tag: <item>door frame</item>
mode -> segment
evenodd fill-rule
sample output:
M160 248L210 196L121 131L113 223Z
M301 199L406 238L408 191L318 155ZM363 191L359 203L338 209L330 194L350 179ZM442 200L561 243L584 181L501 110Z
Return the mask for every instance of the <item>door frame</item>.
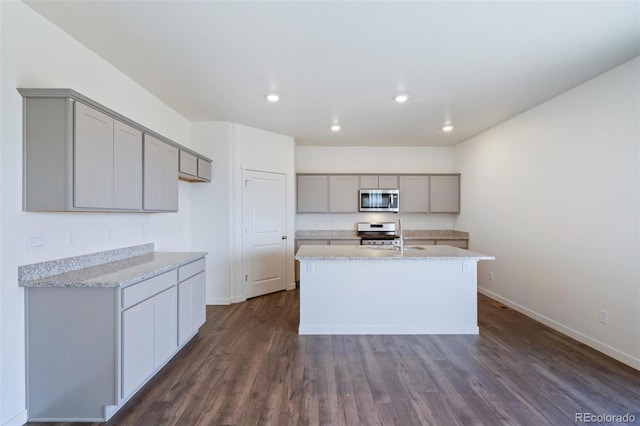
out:
M287 255L286 274L287 290L296 289L294 268L295 240L295 171L285 169L280 166L250 163L241 163L236 175L235 206L232 221L233 247L232 271L233 281L231 292L231 303L238 303L246 300L243 284L245 264L243 256L244 250L244 240L243 236L244 222L243 200L244 196L244 183L247 171L251 171L281 174L285 176L286 198L286 226L287 236L286 251Z

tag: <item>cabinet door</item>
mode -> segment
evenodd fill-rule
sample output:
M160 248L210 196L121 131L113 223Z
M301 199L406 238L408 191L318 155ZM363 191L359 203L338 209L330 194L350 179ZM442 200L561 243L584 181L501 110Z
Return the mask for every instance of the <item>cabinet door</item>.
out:
M197 158L193 155L189 153L184 151L179 151L179 172L185 174L193 176L197 176L197 169L198 165L197 162Z
M119 209L127 209L138 210L142 208L142 168L143 164L142 155L142 132L117 120L114 120L114 129L113 152L114 159L113 168L114 189L113 200L113 207Z
M178 333L177 306L177 290L175 285L169 289L153 297L154 303L154 368L157 369L170 357L177 348Z
M155 370L154 354L155 350L154 338L155 326L155 310L153 297L122 312L122 398L126 397L139 387Z
M301 176L297 176L297 202L298 212L305 213L324 213L328 211L328 191L329 189L328 176L303 175Z
M405 239L405 245L435 245L437 241L433 240L417 240L409 239L411 240Z
M164 143L146 134L144 136L144 204L143 202L144 209L155 210L162 210L163 204L163 188L163 150Z
M430 212L436 212L459 213L460 182L460 176L454 175L449 176L430 176Z
M74 207L81 208L113 208L113 172L114 156L113 151L114 119L80 102L75 102L74 147Z
M360 185L358 176L329 176L329 192L330 196L329 205L329 211L335 213L345 213L358 212L358 192Z
M178 161L178 149L167 144L164 144L163 157L163 210L168 211L177 211L178 209Z
M400 213L405 213L418 212L425 213L429 212L429 176L418 176L400 176L399 179L400 201Z
M144 209L150 210L169 211L176 211L178 208L178 150L171 146L149 135L145 134L144 139Z
M212 176L212 169L211 162L198 158L197 163L197 174L199 178L204 179L208 181L210 181Z
M379 180L378 176L360 176L360 189L378 189L379 181Z
M398 183L398 176L397 176L382 175L378 177L378 188L381 189L397 189L399 188Z
M349 240L330 240L329 243L331 245L360 245L361 241L358 239L351 239Z
M190 336L192 336L196 331L205 321L205 297L204 293L205 289L205 273L202 272L178 284L179 314L179 323L178 340L180 345L184 344Z

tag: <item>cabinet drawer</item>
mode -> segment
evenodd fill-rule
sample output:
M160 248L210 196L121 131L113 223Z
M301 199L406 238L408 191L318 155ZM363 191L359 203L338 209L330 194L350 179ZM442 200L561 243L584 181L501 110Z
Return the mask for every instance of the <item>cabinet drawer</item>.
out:
M153 296L177 284L177 270L173 270L123 289L122 308L125 309Z
M204 258L198 260L183 266L178 269L178 281L181 282L205 270L206 262Z
M179 160L179 172L193 176L197 176L197 159L195 156L184 151L180 151Z

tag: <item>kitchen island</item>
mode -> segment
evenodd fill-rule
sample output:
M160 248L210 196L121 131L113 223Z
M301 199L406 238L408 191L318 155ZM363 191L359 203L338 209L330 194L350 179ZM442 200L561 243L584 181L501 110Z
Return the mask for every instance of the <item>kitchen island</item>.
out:
M300 261L300 316L299 335L356 334L478 334L477 315L477 262L481 260L494 260L492 256L450 246L405 246L403 250L359 245L324 246L302 245L296 254L296 260Z

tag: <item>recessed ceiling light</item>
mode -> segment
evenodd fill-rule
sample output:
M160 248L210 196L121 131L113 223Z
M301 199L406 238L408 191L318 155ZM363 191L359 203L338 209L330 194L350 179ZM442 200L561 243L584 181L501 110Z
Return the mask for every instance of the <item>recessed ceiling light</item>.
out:
M266 97L266 99L270 102L275 102L279 101L280 98L278 94L276 93L269 93Z
M450 124L445 124L447 125L443 126L442 130L445 132L449 132L453 130L453 126Z
M409 95L407 94L399 94L393 99L398 103L402 103L406 102L409 98Z
M330 128L333 132L337 132L341 130L341 126L337 124L333 124Z

